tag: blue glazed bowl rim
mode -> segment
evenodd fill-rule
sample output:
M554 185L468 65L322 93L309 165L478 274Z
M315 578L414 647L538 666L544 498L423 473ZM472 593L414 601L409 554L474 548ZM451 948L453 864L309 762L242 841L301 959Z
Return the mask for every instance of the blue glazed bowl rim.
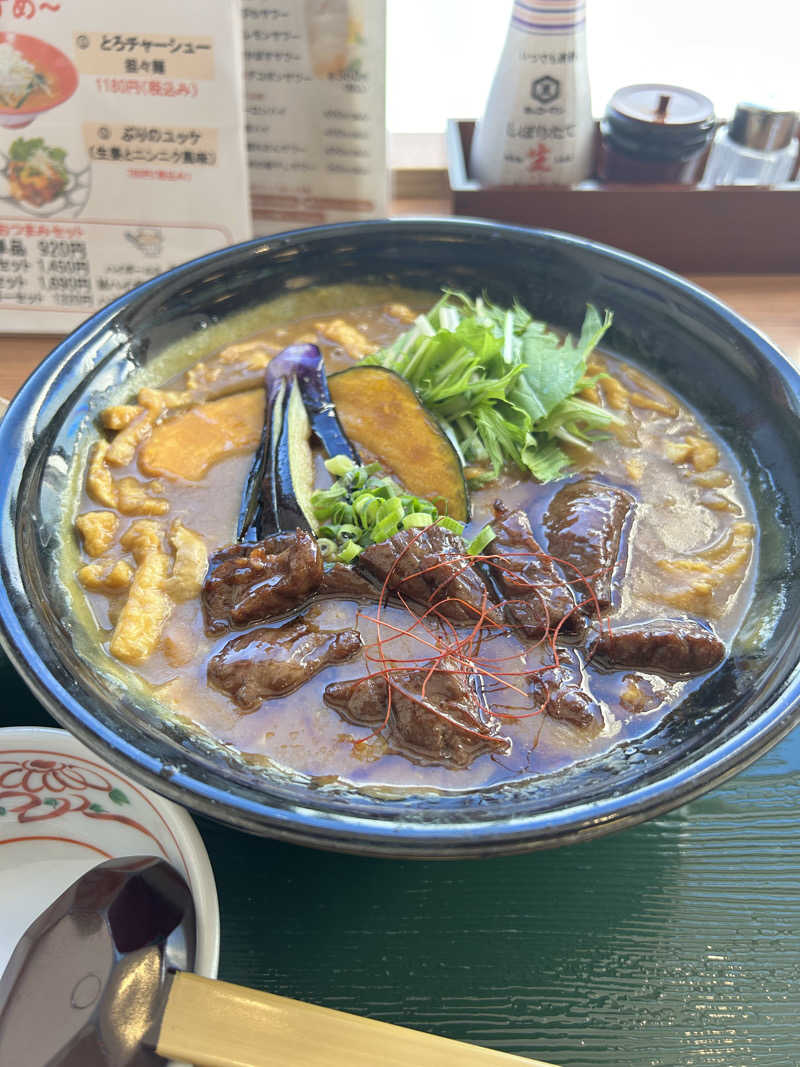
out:
M272 800L267 789L246 796L226 789L223 775L218 783L197 776L190 758L184 766L152 756L104 725L52 675L31 640L29 626L34 605L26 604L16 537L16 498L26 462L34 446L33 424L42 411L66 402L61 380L112 327L118 316L170 287L255 254L333 236L355 240L389 226L387 233L498 236L511 239L552 241L604 257L664 283L705 306L756 349L800 405L800 375L764 335L711 294L686 279L645 260L609 246L556 231L538 230L466 218L410 217L319 226L251 240L192 260L137 287L90 317L51 352L17 392L0 427L0 643L36 697L61 724L123 772L177 802L242 829L308 845L365 854L428 858L449 858L501 854L570 843L635 824L679 806L743 769L788 733L800 718L800 667L796 664L777 698L724 743L650 783L585 804L523 816L441 822L355 817L314 807L312 794L305 805Z

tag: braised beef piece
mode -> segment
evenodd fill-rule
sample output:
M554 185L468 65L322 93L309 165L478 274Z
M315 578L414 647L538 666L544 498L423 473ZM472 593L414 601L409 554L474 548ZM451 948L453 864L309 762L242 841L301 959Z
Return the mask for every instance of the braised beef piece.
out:
M469 562L465 560L466 549L462 538L434 523L428 527L399 532L386 541L366 547L357 558L357 566L382 584L388 579L385 589L424 606L436 604L440 613L454 622L463 623L473 622L485 603L487 616L499 623L500 614L490 601L487 587Z
M563 569L579 600L584 601L582 609L588 613L603 612L612 607L613 579L615 567L620 563L624 529L635 504L632 496L624 490L588 479L584 479L564 486L553 498L544 517L549 551L557 560L564 561Z
M584 625L583 617L576 607L570 587L535 540L527 515L521 510L510 511L498 499L494 504L494 520L492 524L497 537L485 549L487 560L497 586L505 600L503 608L506 621L514 632L521 632L526 638L537 639L559 627L561 632L569 634L580 632Z
M327 685L324 700L350 723L381 729L390 749L419 764L435 764L463 768L483 753L508 751L512 741L498 733L500 723L481 706L469 675L458 669L455 661L445 659L431 672L429 665L407 670L392 670L391 675L391 707L389 707L389 682L382 674Z
M549 717L569 723L581 731L597 732L603 727L604 721L600 704L582 688L580 675L575 664L562 657L558 666L549 667L530 676L531 694L535 707L539 707Z
M605 627L589 648L589 656L596 665L612 669L629 668L671 676L686 676L704 673L716 667L725 657L725 647L710 627L689 621L658 621L615 627L609 632Z
M357 630L328 631L320 629L302 619L296 619L277 628L262 627L232 639L209 661L207 675L209 684L227 694L236 704L245 709L254 709L264 700L292 692L325 667L352 658L362 647L362 638Z
M380 597L380 588L346 564L338 562L325 567L322 579L315 595L322 597L333 597L352 600L359 600L378 601Z
M298 528L295 533L281 533L252 544L233 544L222 549L211 557L207 576L202 591L202 599L206 628L209 633L220 633L232 627L241 627L284 615L298 607L318 588L323 576L323 562L316 539L310 534Z

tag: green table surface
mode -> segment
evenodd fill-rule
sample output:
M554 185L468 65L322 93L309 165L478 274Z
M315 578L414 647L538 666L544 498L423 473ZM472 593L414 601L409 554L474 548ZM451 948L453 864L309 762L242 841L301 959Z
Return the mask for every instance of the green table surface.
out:
M800 1064L800 733L796 731L746 771L695 802L649 823L583 845L507 858L476 861L418 862L369 859L320 852L253 837L203 819L197 819L217 878L222 926L221 979L571 1067L684 1067L789 1067ZM54 725L3 658L0 669L5 725Z

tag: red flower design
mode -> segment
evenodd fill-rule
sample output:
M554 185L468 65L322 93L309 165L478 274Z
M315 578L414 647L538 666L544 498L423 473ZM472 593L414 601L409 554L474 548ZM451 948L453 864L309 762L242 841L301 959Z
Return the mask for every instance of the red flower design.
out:
M74 811L87 817L119 822L132 827L153 840L163 853L163 848L154 834L139 822L119 812L106 810L99 801L100 796L116 805L130 803L126 794L114 785L111 779L97 769L41 757L35 757L14 761L0 760L0 810L15 814L19 823L29 823L52 819Z

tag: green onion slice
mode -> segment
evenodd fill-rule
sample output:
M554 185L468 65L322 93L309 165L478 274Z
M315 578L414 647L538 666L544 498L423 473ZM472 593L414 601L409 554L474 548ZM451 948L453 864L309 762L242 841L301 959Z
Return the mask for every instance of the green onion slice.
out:
M495 533L491 525L487 524L482 528L470 542L467 547L467 553L471 555L477 555L481 553L485 547L495 539Z
M368 545L388 539L400 530L420 528L436 523L459 535L463 533L463 524L447 516L440 516L434 503L406 493L398 483L383 473L378 462L361 467L345 456L333 456L325 462L326 468L337 479L329 488L315 491L311 498L312 509L320 524L318 532L321 550L325 559L350 562Z

